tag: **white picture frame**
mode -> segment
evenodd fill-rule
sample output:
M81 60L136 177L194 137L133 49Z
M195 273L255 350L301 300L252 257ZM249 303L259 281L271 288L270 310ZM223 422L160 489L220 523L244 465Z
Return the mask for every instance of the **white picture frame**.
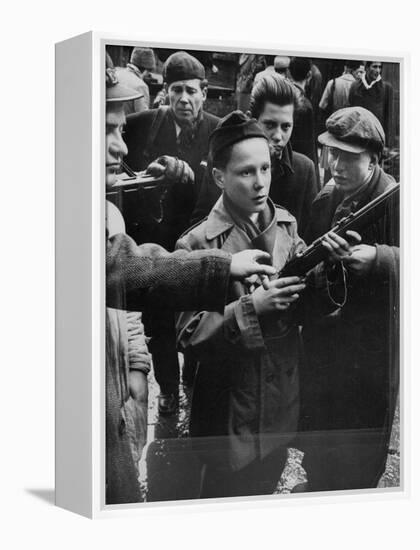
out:
M198 501L182 501L112 505L105 504L105 291L105 251L104 150L105 85L103 75L106 45L140 46L270 54L280 49L285 54L319 57L342 58L357 54L350 51L307 51L276 44L249 47L242 44L215 43L197 44L170 44L160 41L145 41L92 32L56 44L56 505L91 518L98 518L150 512L159 506L179 506L183 508L203 504ZM408 460L406 452L406 418L409 404L406 374L401 366L401 486L396 488L281 496L252 497L253 504L260 506L298 505L300 499L311 502L350 500L375 500L400 498L408 494L409 483ZM406 158L407 114L406 91L408 54L385 55L381 52L364 52L363 57L400 63L401 182L407 179ZM224 507L247 507L248 498L216 499L215 504ZM407 312L401 288L401 328L405 325ZM401 210L405 212L410 190L402 188ZM401 351L401 365L405 363L404 351ZM402 232L403 243L406 235L406 224ZM77 476L69 475L76 470Z

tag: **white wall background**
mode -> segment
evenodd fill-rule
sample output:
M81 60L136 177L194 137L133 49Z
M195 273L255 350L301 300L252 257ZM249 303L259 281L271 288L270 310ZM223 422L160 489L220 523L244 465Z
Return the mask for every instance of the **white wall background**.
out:
M353 548L410 549L418 546L419 460L418 430L419 400L418 354L407 353L412 399L412 490L410 498L397 501L343 502L334 505L302 503L288 506L222 510L215 508L157 510L141 517L92 522L51 506L53 483L54 378L53 255L54 43L87 30L99 30L141 39L156 38L204 43L208 40L232 40L245 43L268 42L320 50L327 48L353 48L412 52L412 64L409 147L411 175L410 206L404 215L411 215L410 242L405 269L412 274L411 302L413 348L418 333L417 322L418 291L415 287L419 265L417 251L419 188L416 157L419 144L419 126L420 57L418 49L418 21L413 2L377 0L271 2L267 0L231 2L224 0L159 0L155 3L125 0L103 1L73 0L25 2L9 1L2 6L0 41L3 59L0 82L1 104L1 246L1 378L0 497L1 513L0 544L2 548L60 549L195 548L299 548Z

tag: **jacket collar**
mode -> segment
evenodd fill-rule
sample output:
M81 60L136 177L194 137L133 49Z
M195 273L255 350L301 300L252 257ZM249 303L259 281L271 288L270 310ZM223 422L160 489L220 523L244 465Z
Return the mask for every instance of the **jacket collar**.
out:
M206 222L206 237L208 240L212 240L231 229L236 225L225 208L223 202L223 193L211 211ZM287 210L276 208L272 202L272 204L276 213L276 223L291 223L294 219ZM267 199L271 202L271 199Z
M281 159L275 159L273 168L276 170L280 169L280 173L282 174L285 172L292 174L294 174L293 161L293 152L292 147L290 141L283 150Z
M366 76L364 73L361 78L361 81L363 85L366 89L368 89L372 88L375 84L380 82L381 80L381 75L377 75L379 76L374 80L370 82L370 84L367 83Z
M130 63L127 63L127 68L133 72L137 76L141 79L143 80L142 75L139 69L134 65Z

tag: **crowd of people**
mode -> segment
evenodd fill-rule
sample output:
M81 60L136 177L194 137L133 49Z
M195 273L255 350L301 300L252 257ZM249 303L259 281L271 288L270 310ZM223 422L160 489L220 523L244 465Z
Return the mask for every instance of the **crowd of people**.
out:
M163 62L151 48L133 48L128 66L116 68L108 53L106 72L106 187L109 192L107 206L106 439L106 504L139 502L138 466L146 440L150 369L159 385L158 410L163 417L178 414L180 382L193 386L189 436L201 469L197 498L273 494L292 445L303 451L307 481L296 487L295 492L374 488L384 472L398 391L399 365L399 209L396 201L388 203L384 214L363 230L339 235L331 230L337 222L369 203L397 183L382 167L385 149L394 140L393 87L381 79L381 62L343 60L343 74L324 83L320 69L309 58L244 54L238 57L235 94L237 109L220 118L205 110L208 86L207 74L219 70L209 52L168 51ZM302 255L315 240L321 239L326 258L303 276L280 276L285 263ZM126 170L147 176L153 183L124 196L124 186L116 185ZM162 89L153 98L147 84L158 64L162 65ZM178 354L183 353L182 375Z

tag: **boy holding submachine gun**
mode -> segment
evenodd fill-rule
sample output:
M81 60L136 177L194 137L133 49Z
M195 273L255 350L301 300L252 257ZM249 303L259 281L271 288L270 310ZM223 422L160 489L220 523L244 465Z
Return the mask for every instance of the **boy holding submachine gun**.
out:
M314 201L305 239L308 244L320 238L338 263L329 275L329 292L337 307L334 313L306 323L303 331L305 358L301 371L301 447L305 452L304 467L308 475L309 490L316 491L370 488L376 487L385 467L398 390L399 368L399 226L398 189L392 177L384 173L379 164L385 143L384 131L378 119L369 111L360 107L350 107L335 112L326 122L327 131L318 138L327 149L332 177ZM335 233L329 233L330 228L355 227L363 241L351 246ZM365 223L352 223L362 217Z

